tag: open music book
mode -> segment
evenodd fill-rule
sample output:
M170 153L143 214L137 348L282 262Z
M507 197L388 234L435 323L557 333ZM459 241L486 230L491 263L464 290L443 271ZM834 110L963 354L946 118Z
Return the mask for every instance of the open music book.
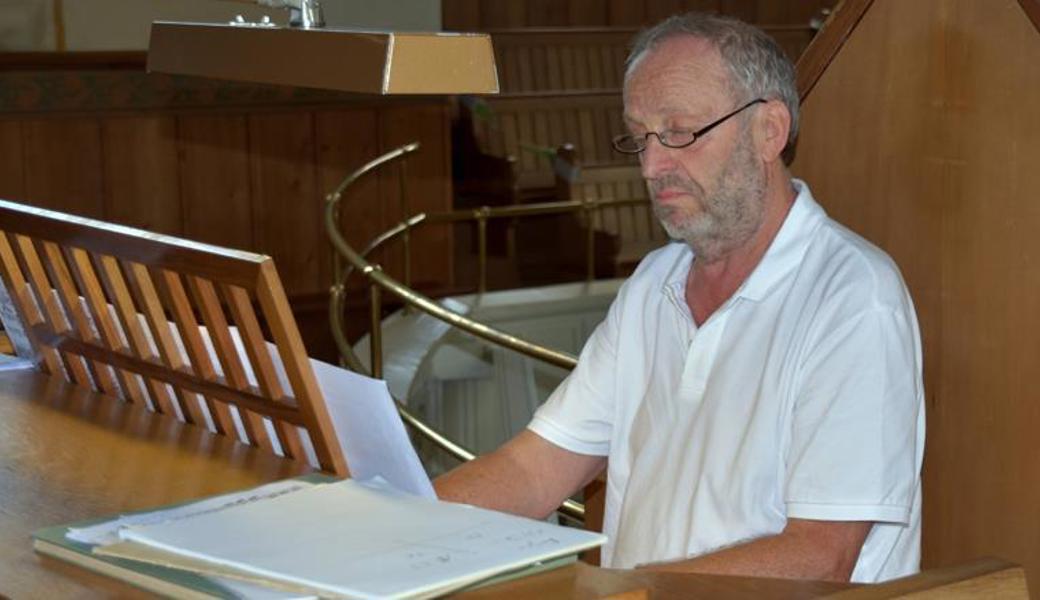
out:
M447 593L504 574L542 565L602 544L606 536L478 508L403 494L377 478L363 483L352 480L301 486L294 490L235 502L222 508L210 506L192 515L192 504L181 508L187 513L148 524L132 524L118 529L119 541L92 545L80 564L90 560L163 569L163 573L223 583L270 587L274 597L425 598ZM55 539L55 531L45 530L34 537L36 550L70 560L53 550L68 546ZM210 593L211 597L235 596L231 593Z

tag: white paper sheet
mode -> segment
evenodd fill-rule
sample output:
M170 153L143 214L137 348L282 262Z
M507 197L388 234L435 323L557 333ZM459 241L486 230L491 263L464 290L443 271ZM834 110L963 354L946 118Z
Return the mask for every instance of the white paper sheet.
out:
M403 495L382 483L347 480L195 517L158 525L131 527L121 531L121 538L250 573L350 597L425 597L498 574L596 546L606 540L604 535L457 504Z
M409 439L384 381L370 378L326 363L311 360L317 380L325 398L337 437L340 441L352 477L363 480L381 477L400 491L426 498L437 498L434 489Z
M271 498L315 486L310 482L295 480L285 480L271 483L247 490L214 497L171 508L125 515L87 527L69 529L65 537L78 542L94 545L103 545L118 542L120 538L118 533L119 529L134 525L145 525L162 523L198 514L214 511L263 499Z

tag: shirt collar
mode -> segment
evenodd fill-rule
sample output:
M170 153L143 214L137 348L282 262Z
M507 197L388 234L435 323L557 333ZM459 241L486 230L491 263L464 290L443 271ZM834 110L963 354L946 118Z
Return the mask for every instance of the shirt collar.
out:
M813 234L826 215L822 208L815 201L805 183L796 179L791 180L798 194L793 205L762 259L735 295L755 301L760 301L801 262L808 248Z
M807 250L813 233L826 216L825 212L815 201L805 182L792 178L797 196L783 223L760 262L733 296L759 302L801 262ZM684 248L666 276L664 286L670 294L684 300L684 286L693 256L692 250L684 244Z

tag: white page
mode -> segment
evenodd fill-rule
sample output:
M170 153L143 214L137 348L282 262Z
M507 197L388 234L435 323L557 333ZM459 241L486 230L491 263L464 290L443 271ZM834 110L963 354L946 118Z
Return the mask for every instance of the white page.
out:
M120 540L118 530L133 525L157 524L215 510L219 510L240 504L273 497L311 487L315 484L306 481L294 480L283 480L274 482L244 491L225 494L179 506L152 511L121 515L116 518L89 526L69 529L66 534L66 538L82 543L94 545L101 545L114 543Z
M396 410L385 381L370 378L323 362L311 360L319 386L326 400L329 413L353 478L364 480L381 477L400 491L427 498L437 498L433 487L408 437L401 419Z
M605 542L604 535L467 506L404 495L383 485L350 480L316 487L296 493L165 524L129 528L120 532L122 538L176 553L330 592L355 597L410 597L445 590L445 584L462 585L543 560L573 553Z

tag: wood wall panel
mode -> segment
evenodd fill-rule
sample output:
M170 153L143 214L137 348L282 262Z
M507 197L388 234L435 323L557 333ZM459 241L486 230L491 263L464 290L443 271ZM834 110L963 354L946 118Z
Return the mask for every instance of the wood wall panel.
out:
M0 171L0 198L14 200L22 199L24 195L24 168L22 134L21 124L17 121L7 120L0 120Z
M480 7L480 29L495 28L523 27L527 25L527 4L525 0L481 0Z
M407 184L408 213L445 210L439 198L452 197L451 180L438 175L451 171L451 156L446 106L392 108L380 114L380 137L384 151L412 141L420 141L421 149L409 156L406 168ZM453 281L452 238L450 225L429 225L417 230L412 237L413 248L423 248L420 252L412 251L412 281L419 285L441 284ZM399 206L400 193L395 170L391 169L380 175L380 194L384 211L384 224L388 226L399 221L402 215ZM401 273L399 248L395 248L386 258L392 273Z
M568 4L568 24L580 23L584 26L606 26L610 24L608 12L608 0L571 0Z
M569 3L564 1L556 0L526 0L526 14L525 25L529 27L544 26L565 26L569 25Z
M480 8L481 0L441 0L442 26L445 30L468 31L479 30L482 22Z
M190 239L241 249L253 249L253 218L251 202L252 192L250 183L248 132L245 117L237 115L185 115L178 118L179 187L182 206L182 235Z
M328 287L320 284L323 273L328 273L329 250L323 239L322 218L323 200L317 189L315 162L316 157L313 114L308 113L252 114L248 119L250 147L250 176L254 216L261 214L263 218L253 218L253 242L256 249L273 256L285 287L291 293L320 292ZM287 231L297 232L291 236L286 235Z
M800 0L796 2L778 2L774 0L756 0L755 5L755 15L747 17L759 23L792 24L803 24L808 23L810 19L819 14L822 9L834 7L837 3L833 0Z
M774 23L770 21L759 20L758 9L759 0L721 0L719 3L719 12L750 22ZM830 0L832 4L835 2ZM785 21L780 23L787 23Z
M836 6L837 0L806 0L802 1L782 0L442 0L442 24L446 30L486 30L490 29L556 26L584 27L597 26L633 27L652 24L668 16L692 10L716 12L733 16L750 22L773 25L804 25L823 8Z
M322 110L315 115L318 156L318 179L321 196L327 195L335 190L345 176L381 153L377 111L373 109ZM382 219L382 201L379 191L379 180L377 174L371 174L355 182L344 194L340 202L341 209L340 230L348 242L356 249L362 249L377 235L386 229ZM356 276L347 283L357 287L364 279ZM326 281L331 282L332 272L326 273Z
M809 183L829 213L886 249L899 265L915 299L924 345L928 427L924 472L923 566L950 565L986 555L999 556L1025 565L1033 590L1040 589L1040 460L1040 400L1035 375L1040 358L1035 332L1040 331L1040 237L1040 205L1036 201L1040 183L1040 76L1040 34L1015 0L981 3L968 0L875 1L803 103L803 130L793 171Z
M634 2L630 0L608 0L608 24L615 26L639 26L646 22L646 6L641 2Z
M67 210L84 216L103 218L104 211L101 157L102 153L99 123L96 118L67 118L63 119L30 119L23 123L24 192L26 201L39 206Z
M176 235L181 233L181 214L175 118L171 116L134 116L108 118L101 122L101 133L105 187L105 219L153 231Z
M143 53L65 55L8 57L6 63L18 68L0 71L0 110L0 195L65 211L160 231L222 246L271 254L275 259L309 349L325 360L337 359L328 333L326 299L331 275L331 249L324 234L324 198L349 170L355 169L399 141L419 137L424 149L415 159L420 180L413 184L416 210L443 211L452 207L448 100L436 97L382 98L326 91L145 75ZM395 223L399 215L388 212L377 175L359 183L342 214L348 238L360 247ZM424 277L420 282L446 289L453 285L450 229L420 234L413 248ZM368 322L365 315L349 317L348 322ZM421 247L426 239L436 247Z
M645 19L651 23L659 21L669 16L683 12L684 6L683 0L645 0L646 8Z

